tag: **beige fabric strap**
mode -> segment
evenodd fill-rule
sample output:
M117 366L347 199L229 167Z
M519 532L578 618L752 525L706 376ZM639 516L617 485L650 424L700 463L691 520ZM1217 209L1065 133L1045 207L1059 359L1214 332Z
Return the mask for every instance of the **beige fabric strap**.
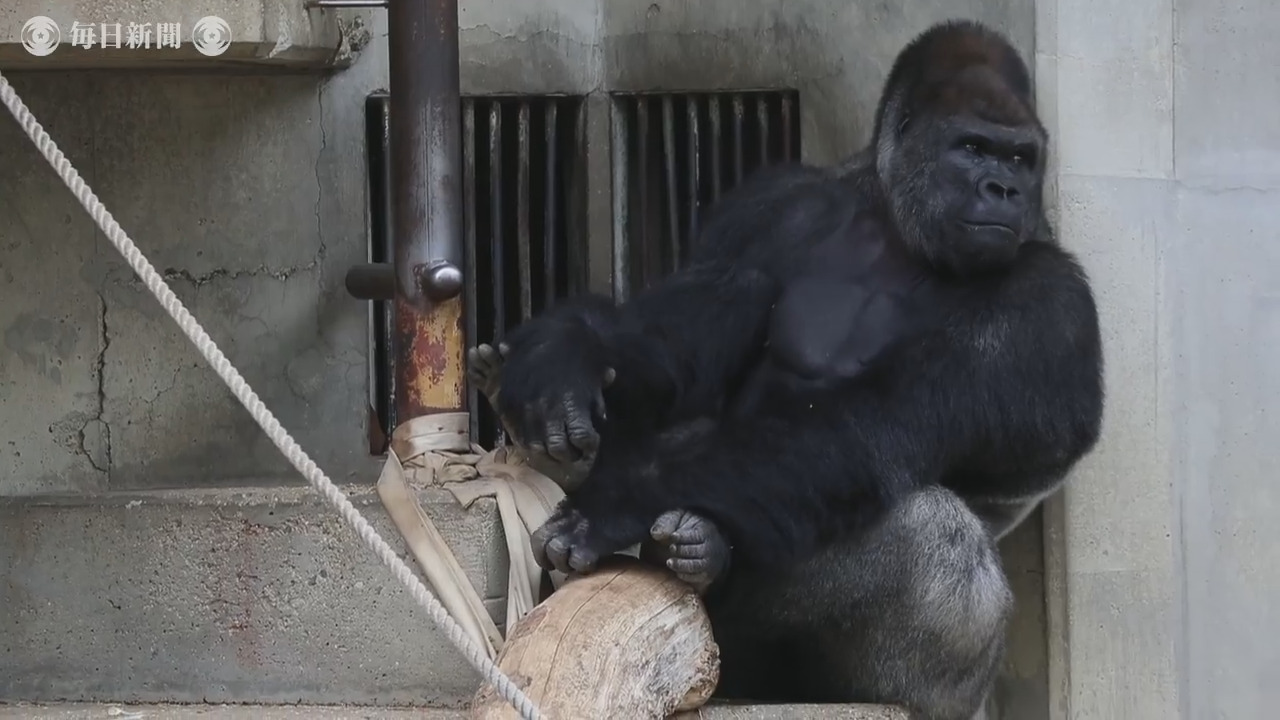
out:
M537 604L542 570L535 564L529 536L546 520L565 494L552 479L530 467L520 451L502 447L488 452L469 443L467 413L441 413L413 419L397 427L377 488L380 499L443 604L473 640L495 658L504 641L476 589L471 585L450 547L419 504L414 487L443 486L466 508L482 497L495 497L509 555L506 625L510 629ZM555 588L563 582L563 575L552 573Z

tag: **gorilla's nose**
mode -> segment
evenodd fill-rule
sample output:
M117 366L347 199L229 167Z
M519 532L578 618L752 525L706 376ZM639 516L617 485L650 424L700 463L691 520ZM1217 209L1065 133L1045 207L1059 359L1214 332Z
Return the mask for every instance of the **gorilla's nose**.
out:
M1021 204L1022 192L1011 183L1002 182L995 179L986 179L980 183L979 194L982 199L994 203L1011 202Z

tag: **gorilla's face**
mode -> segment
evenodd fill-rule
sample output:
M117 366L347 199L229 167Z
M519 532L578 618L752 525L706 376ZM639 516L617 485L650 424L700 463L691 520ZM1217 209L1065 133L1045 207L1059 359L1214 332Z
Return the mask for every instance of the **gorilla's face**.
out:
M1035 218L1039 211L1041 147L1038 137L1027 129L1002 127L989 123L969 119L950 124L940 138L939 191L951 193L948 217L937 218L945 226L943 230L955 252L980 265L1001 264L1012 261L1018 247L1035 229Z
M888 165L887 189L904 241L940 268L963 274L995 269L1012 262L1021 243L1039 231L1045 143L1038 128L1002 126L970 116L912 123L899 137L894 159Z

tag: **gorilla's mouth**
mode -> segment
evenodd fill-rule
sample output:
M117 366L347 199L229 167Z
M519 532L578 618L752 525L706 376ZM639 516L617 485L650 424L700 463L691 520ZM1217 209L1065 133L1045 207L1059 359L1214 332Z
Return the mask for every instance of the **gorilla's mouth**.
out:
M982 222L961 221L960 224L965 228L972 231L1002 231L1011 234L1016 234L1012 227L1002 223Z

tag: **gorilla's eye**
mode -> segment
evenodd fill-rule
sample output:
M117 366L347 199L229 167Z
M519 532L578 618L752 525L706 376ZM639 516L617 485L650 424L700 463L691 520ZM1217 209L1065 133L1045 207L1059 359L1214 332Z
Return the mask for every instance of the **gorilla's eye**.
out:
M987 145L983 138L973 135L966 135L959 138L957 143L962 150L970 155L981 156L985 154L987 150Z
M1033 167L1036 162L1036 154L1034 150L1028 149L1022 149L1014 152L1011 159L1014 164L1020 166Z

